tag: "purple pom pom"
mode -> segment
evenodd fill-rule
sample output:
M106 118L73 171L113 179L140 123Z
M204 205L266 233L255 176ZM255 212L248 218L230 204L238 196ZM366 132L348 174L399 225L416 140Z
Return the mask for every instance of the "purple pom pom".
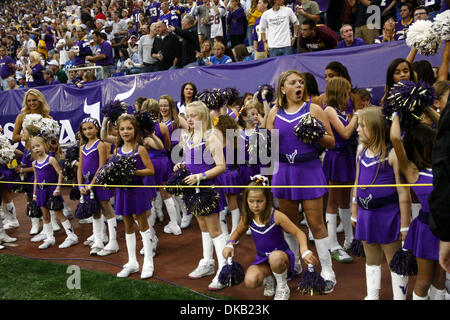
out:
M417 82L407 81L403 81L397 83L392 87L386 100L385 106L383 108L383 113L389 121L394 112L399 112L401 116L400 124L402 129L405 129L419 122L422 114L427 107L432 106L436 97L434 88L428 83L421 81Z
M218 278L219 283L230 286L239 285L244 280L245 276L245 272L243 268L239 263L234 261L230 258L228 258L228 260L227 264L223 266Z
M324 279L318 273L314 271L314 266L309 264L307 269L302 272L300 276L301 278L298 287L299 291L304 295L316 295L323 294L325 290L326 284Z
M115 123L119 117L123 114L127 112L127 106L126 104L121 102L117 100L113 102L108 104L107 104L102 108L102 112L103 116L107 117L110 122Z
M269 84L263 84L259 86L257 90L257 96L256 94L257 100L261 103L263 103L262 92L263 90L267 90L266 96L265 97L268 102L270 102L274 100L274 96L275 91L273 86Z
M215 211L218 207L219 194L212 188L196 188L196 192L191 194L184 194L184 198L186 206L189 212L195 216L202 216L207 215ZM194 189L192 188L185 188L188 189Z
M357 239L353 239L353 240L349 249L349 253L354 256L357 257L365 257L365 254L362 242L361 241Z
M223 90L226 92L224 92L226 100L227 105L231 106L232 105L239 99L240 95L240 93L238 89L230 87L228 87Z
M26 212L27 216L31 217L32 218L41 218L42 216L42 212L39 206L37 206L37 204L36 200L33 200L27 204Z
M64 206L64 201L61 195L57 196L51 195L53 196L50 196L46 204L48 209L57 211L58 210L63 210Z
M183 181L186 177L190 175L190 173L184 165L180 169L173 173L173 175L169 177L167 183L166 182L167 187L165 188L168 193L180 196L181 195L186 194L192 194L195 192L194 188L182 188L182 186L187 186L187 184Z
M104 185L126 185L131 184L132 180L137 168L137 163L133 156L127 156L113 155L108 161L105 165L100 168L97 177L97 184Z
M411 251L402 248L395 253L390 263L390 269L394 272L400 275L405 276L412 276L417 275L418 268L416 258Z
M196 95L196 100L203 102L207 107L208 109L213 110L217 110L224 106L226 102L226 93L220 89L206 89Z
M98 201L95 197L94 193L91 189L89 200L88 198L87 203L86 201L87 210L89 213L89 215L92 215L100 212L100 205Z
M317 142L322 138L325 133L325 128L322 122L309 114L302 117L294 128L294 134L305 143L313 143Z
M152 133L155 131L155 127L157 122L159 121L157 119L151 112L147 111L136 111L134 114L139 126L143 133L143 136L146 136L145 132Z
M74 214L77 219L85 219L89 217L90 217L87 206L87 204L85 201L84 197L82 196L80 199L80 203L78 204Z

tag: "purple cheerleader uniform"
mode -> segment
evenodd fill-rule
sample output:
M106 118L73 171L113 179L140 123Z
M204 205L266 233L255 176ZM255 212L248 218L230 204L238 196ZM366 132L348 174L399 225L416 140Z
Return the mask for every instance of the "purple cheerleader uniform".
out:
M276 167L278 164L278 171L274 172L272 179L272 186L284 186L288 185L292 186L301 185L310 186L327 184L320 159L317 145L312 143L305 143L295 136L294 129L300 119L310 113L310 102L305 102L296 113L287 113L284 109L279 109L274 120L274 128L278 130L279 138L279 155L278 159L274 159ZM272 190L274 197L289 200L304 200L320 198L328 191L327 188L318 187L316 188L273 188Z
M31 168L32 166L33 158L32 160L31 150L29 150L25 149L22 156L21 163L22 168ZM32 172L27 172L29 173L24 173L24 181L27 182L34 182L34 173ZM25 186L27 190L27 195L32 196L33 192L33 185L29 184L25 185Z
M258 149L256 145L253 150L251 155L249 151L250 137L253 135L247 135L246 130L242 130L238 139L238 147L236 151L238 154L238 158L240 181L240 185L249 185L251 176L258 175L261 171L261 167L258 161ZM240 146L244 146L244 157L242 157L242 147Z
M168 176L170 177L173 173L173 169L175 164L172 159L171 154L172 150L177 146L179 142L180 136L177 131L174 135L174 131L177 129L174 120L169 120L163 123L168 127L171 143L171 147L169 152L168 153ZM178 147L177 150L179 149Z
M433 188L432 186L423 187L411 186L412 189L416 195L422 207L418 216L411 222L407 236L403 248L411 250L416 257L424 259L439 261L439 246L440 240L431 232L428 221L430 209L429 210L428 198L431 193ZM433 176L432 169L425 169L427 170L420 171L418 180L417 180L416 184L432 184L433 180Z
M400 210L397 189L394 187L373 187L363 188L359 187L357 190L358 216L355 234L355 238L359 240L363 240L369 243L388 244L397 240L400 232ZM359 165L359 176L357 182L360 185L371 185L396 184L393 168L387 162L390 147L387 151L386 158L380 160L378 155L371 157L367 156L367 148L360 154L358 159Z
M227 149L233 148L233 146L228 146L223 149L224 153L226 162L226 171L222 174L216 177L217 185L227 186L218 190L218 191L224 194L238 194L243 190L240 188L232 187L239 185L241 178L238 170L234 164L234 159L227 159L226 157L227 153ZM233 163L229 163L230 160ZM229 154L231 155L232 150Z
M228 115L236 121L237 121L237 118L236 114L232 108L227 108L227 115Z
M99 153L97 147L101 140L99 139L89 148L87 148L87 144L84 145L82 149L82 175L84 184L90 184L93 178L99 167ZM93 189L95 197L99 201L109 201L113 194L112 190L101 187L94 187ZM89 197L89 195L84 195L86 201Z
M282 228L274 222L274 209L272 209L271 217L267 226L259 225L253 220L250 227L257 252L256 258L252 263L252 265L260 264L268 261L270 253L276 250L284 251L288 255L289 261L288 278L292 278L294 275L295 257L294 253L290 249L284 237L284 233Z
M335 138L335 148L327 150L323 163L323 169L327 180L337 182L350 182L355 180L355 165L352 150L350 147L350 139L343 139L332 126L332 130ZM343 125L347 126L349 122L348 116L346 114L342 114L336 109L339 118Z
M36 202L39 207L47 207L47 202L51 195L52 196L57 186L55 185L45 185L41 183L58 183L58 175L56 171L50 162L50 155L48 155L45 160L41 163L37 160L35 160L36 182L37 182L36 189ZM61 201L63 201L62 197L59 195Z
M162 183L167 181L168 177L169 169L169 163L167 155L167 151L165 149L159 150L151 149L151 147L148 151L149 156L153 164L155 170L155 174L152 178L144 177L144 183L150 185L149 182L156 183L156 185L162 185ZM155 134L164 144L164 137L161 132L160 123L157 123L155 127Z
M114 207L116 215L129 216L133 214L139 215L146 211L151 209L151 205L149 193L148 188L137 187L133 188L122 188L116 188L115 196L115 200ZM143 163L141 158L138 153L138 146L136 146L136 150L133 150L128 153L123 152L123 146L118 150L117 154L121 156L128 156L133 155L137 163L137 170L145 169L145 165ZM134 185L143 185L143 177L139 176L133 176L131 184Z
M15 174L14 170L10 169L9 169L7 165L0 165L0 180L5 181L11 181L11 182L15 180ZM10 190L13 188L13 184L7 183L6 184L2 184L2 185L6 190Z
M211 169L215 167L215 163L213 158L211 154L207 148L204 140L200 143L196 145L193 144L191 138L189 138L184 148L184 156L186 169L192 174L202 173ZM217 190L219 195L218 208L212 212L204 215L204 216L213 214L222 211L226 206L226 200L224 194ZM211 185L218 184L218 176L212 179L201 180L200 185ZM199 188L200 192L205 188Z

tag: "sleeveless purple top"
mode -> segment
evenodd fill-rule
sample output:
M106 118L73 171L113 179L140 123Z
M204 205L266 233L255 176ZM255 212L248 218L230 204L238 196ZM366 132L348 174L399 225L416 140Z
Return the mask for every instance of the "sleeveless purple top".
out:
M162 157L166 157L167 155L165 148L164 148L160 150L156 150L151 148L147 150L150 157L151 158ZM163 143L164 145L164 137L161 131L160 124L161 123L156 123L155 130L155 134Z
M101 140L99 139L89 148L87 148L87 144L84 145L82 149L82 155L83 159L82 164L82 172L84 184L90 182L97 171L99 166L99 155L97 147Z
M332 125L332 131L335 138L335 146L334 150L339 151L342 149L348 148L350 141L349 139L343 139L339 134L334 128ZM339 119L344 126L348 126L349 120L347 114L347 113L342 114L340 111L335 108L336 111Z
M193 174L201 173L211 169L216 166L213 158L210 152L206 147L206 143L204 140L196 145L193 145L191 136L189 138L184 148L184 157L187 169Z
M36 178L36 182L39 183L54 183L58 181L58 174L50 163L50 155L48 155L46 159L41 163L39 163L37 159L35 162Z
M430 186L411 186L412 189L416 195L422 207L422 211L426 212L430 212L429 203L428 204L428 199L434 187ZM433 182L433 176L432 169L426 169L419 172L419 177L416 183L417 184L432 184Z

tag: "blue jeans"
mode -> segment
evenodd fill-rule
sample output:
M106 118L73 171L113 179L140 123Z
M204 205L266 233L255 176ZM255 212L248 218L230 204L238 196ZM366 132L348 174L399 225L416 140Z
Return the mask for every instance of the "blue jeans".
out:
M281 56L288 55L292 54L292 47L290 46L286 47L276 48L270 48L269 51L269 57Z

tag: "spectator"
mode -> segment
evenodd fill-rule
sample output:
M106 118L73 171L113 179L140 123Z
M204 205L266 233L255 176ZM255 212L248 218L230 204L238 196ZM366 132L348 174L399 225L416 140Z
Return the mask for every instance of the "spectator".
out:
M254 49L254 56L255 60L260 59L267 58L268 53L265 49L264 43L261 37L260 23L261 17L260 17L256 19L254 23L254 27L252 33L252 41ZM257 7L258 12L261 12L261 15L269 9L271 8L271 6L269 2L269 0L258 0Z
M199 43L200 45L206 40L211 40L211 26L209 20L208 18L207 20L207 13L209 9L205 6L209 6L210 0L205 0L202 4L198 4L196 0L196 3L195 1L193 7L191 10L191 14L198 17L197 18L197 30L199 39Z
M88 41L86 40L84 31L81 26L77 27L76 28L76 34L77 40L75 44L72 48L71 50L73 50L76 54L74 60L74 65L78 67L82 66L86 63L85 58L92 55L92 52Z
M127 49L123 48L119 48L119 59L117 62L116 67L115 74L120 75L124 75L129 74L131 70L134 66L131 59L130 58Z
M181 58L179 61L179 68L187 68L192 67L197 65L196 58L196 54L200 49L198 39L197 29L194 24L195 20L193 16L188 14L183 17L181 22L183 30L177 27L170 26L169 30L173 32L177 35L182 39L181 46Z
M161 10L159 20L165 22L167 27L172 26L176 27L180 27L180 24L179 19L177 14L169 10L169 5L167 2L163 2L162 4L161 2Z
M150 23L152 24L157 22L158 20L159 22L161 4L160 3L159 1L153 0L149 0L148 3L147 11L146 15L150 16Z
M380 34L380 26L373 24L373 20L372 13L368 13L368 7L375 4L371 4L371 1L367 0L356 0L357 2L353 8L356 12L355 25L355 37L361 38L368 44L373 44L375 40Z
M230 0L228 15L227 16L227 22L230 26L230 29L228 33L232 49L239 44L243 44L244 43L246 27L247 25L247 21L244 10L241 6L239 0Z
M31 40L30 35L28 31L24 31L23 34L23 47L25 48L30 52L35 49L37 48L36 43L32 38Z
M247 20L248 24L246 34L248 41L248 45L253 45L253 32L256 20L260 18L263 12L261 12L258 8L258 0L248 0L245 4L250 3L250 7L246 10Z
M65 72L68 72L71 68L76 67L74 63L76 55L76 53L75 51L71 49L68 54L68 59L64 65L64 67L63 67Z
M286 7L282 7L283 0L275 0L272 8L263 13L260 23L261 33L261 37L265 47L265 51L268 52L270 57L292 54L292 46L296 41L299 28L298 20L291 9ZM294 25L294 37L292 38L290 31L290 24Z
M112 15L113 20L112 23L112 30L114 38L112 42L111 41L112 46L114 49L114 55L118 57L118 52L119 48L125 45L127 40L126 37L128 33L128 29L126 21L120 18L120 16L118 12L113 12Z
M54 74L52 70L48 69L43 71L43 76L46 85L52 85L59 84L60 82L54 78Z
M229 56L232 60L233 61L235 61L235 59L233 51L230 47L227 46L225 41L224 37L220 36L216 36L214 39L214 44L218 42L223 44L225 48L225 55Z
M196 52L196 58L199 59L201 59L199 58L205 59L213 55L212 50L212 46L211 41L207 40L206 40L202 43L201 48L201 52Z
M98 31L94 31L93 36L94 36L94 40L98 47L95 52L95 56L87 56L85 60L93 63L97 66L103 66L104 77L108 79L114 71L113 60L113 53L111 45L106 39L106 34L102 33Z
M320 8L317 2L316 1L308 0L301 0L293 3L293 8L292 8L296 15L299 22L300 27L304 21L309 20L313 20L317 23L320 23L321 18L320 15Z
M383 27L383 31L382 35L376 38L375 43L380 43L394 41L405 39L403 33L399 33L395 31L395 21L394 17L389 17L384 23Z
M446 5L444 0L438 1L440 0L425 0L427 1L422 0L421 2L422 4L426 9L430 20L433 21L436 15L441 12L441 3L442 1L442 6Z
M414 21L423 20L428 20L429 18L429 12L426 6L419 6L414 9L413 17L414 15Z
M2 80L0 84L0 91L3 90L7 90L9 86L8 85L8 80L7 82L8 77L12 76L15 74L16 70L16 64L14 59L8 55L7 54L7 50L5 46L1 45L0 46L0 76Z
M309 52L325 50L337 48L336 47L338 40L336 33L325 25L318 25L312 20L305 20L301 26L301 33L298 42L298 52Z
M204 59L201 56L197 55L198 60L197 61L199 66L208 65L206 66L221 64L231 63L232 59L228 56L224 54L225 52L225 47L222 43L218 42L214 44L214 55Z
M130 39L128 41L128 49L127 47L128 55L132 60L135 54L138 55L139 46L138 45L138 39L136 35L131 35Z
M185 14L186 10L186 9L183 3L182 5L179 0L173 0L171 1L172 5L169 8L173 13L177 15L179 24L182 19L182 16Z
M47 27L44 35L44 39L47 51L48 54L50 51L54 52L54 48L55 38L54 31L51 27Z
M159 70L176 69L177 64L180 57L180 52L181 46L177 36L172 33L169 33L166 24L162 21L156 22L156 29L159 37L154 40L154 44L152 50L152 57L158 60L157 65Z
M95 16L94 17L95 22L96 22L100 19L104 21L106 21L106 17L104 13L102 11L101 6L95 6L94 9Z
M9 34L6 38L6 48L9 53L9 54L15 61L17 58L17 52L18 50L21 46L20 42L16 40L17 39L10 35Z
M49 63L49 68L54 74L59 83L67 83L68 78L67 77L66 73L61 69L60 70L59 65L57 61L55 60L51 60Z
M26 62L24 67L22 71L26 76L27 86L30 88L45 85L45 81L43 75L44 66L43 68L41 57L39 53L35 51L29 53L29 62Z
M10 90L19 89L19 87L15 78L13 77L15 76L11 76L7 78L7 83L9 88L5 90Z
M374 1L370 1L375 3L380 6L381 16L382 22L384 25L384 23L387 18L388 17L397 15L396 14L396 8L397 0L378 0Z
M152 50L154 43L154 41L157 35L156 28L156 23L152 23L151 26L145 25L144 29L147 33L142 36L139 41L138 48L139 61L142 67L138 68L134 68L129 72L132 74L157 71L158 70L157 61L156 59L152 57Z
M400 14L401 19L396 23L395 28L395 32L399 34L403 34L403 36L405 32L414 21L414 18L412 17L413 13L413 6L411 3L407 2L401 5Z
M244 44L240 44L236 46L235 45L234 50L237 63L238 62L244 61L248 61L253 60L253 59L248 51L246 46Z
M328 7L326 12L326 16L327 24L333 31L338 32L342 25L347 24L354 25L356 13L357 11L356 0L334 0L329 2Z
M225 7L221 4L220 0L213 0L204 4L207 9L207 13L205 19L211 23L211 34L210 36L212 40L217 36L221 36L225 38L226 34L225 23L222 19L226 17L227 12Z
M21 89L27 88L26 79L25 77L21 72L17 77L18 88Z
M340 48L353 47L364 45L366 44L363 39L359 38L354 38L354 35L352 26L348 24L341 26L340 33L342 40L338 43L336 48Z

